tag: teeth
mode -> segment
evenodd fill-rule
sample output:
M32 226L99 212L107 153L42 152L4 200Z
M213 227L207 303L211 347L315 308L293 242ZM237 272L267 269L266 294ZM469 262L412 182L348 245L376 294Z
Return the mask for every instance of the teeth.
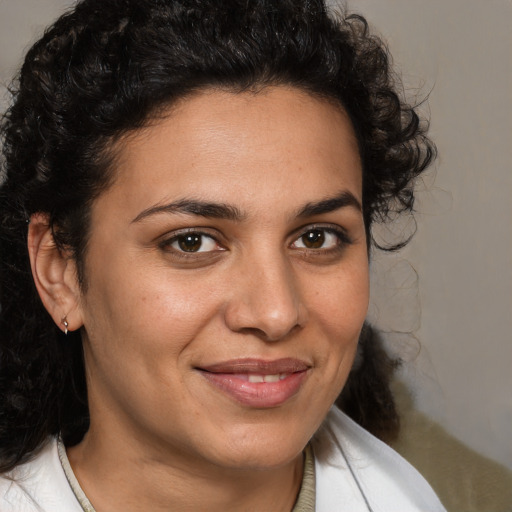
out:
M248 376L248 381L251 383L264 383L262 382L270 383L277 382L286 378L287 374L283 374L263 375L256 375L252 374Z

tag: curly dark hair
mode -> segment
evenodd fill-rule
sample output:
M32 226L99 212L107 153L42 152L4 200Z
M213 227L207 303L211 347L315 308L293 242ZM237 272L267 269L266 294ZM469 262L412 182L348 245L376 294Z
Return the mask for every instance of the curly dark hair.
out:
M4 158L0 202L0 472L12 468L35 452L50 434L61 433L67 445L77 443L88 429L88 407L81 339L78 331L64 337L43 307L32 280L27 250L27 221L34 212L47 213L57 247L70 251L77 263L79 282L86 287L83 263L87 247L90 207L95 198L111 184L115 165L114 142L129 131L142 127L179 99L205 88L218 88L238 92L283 84L335 102L348 112L356 133L363 167L363 214L368 235L372 223L413 208L413 180L427 167L436 153L414 108L400 99L386 46L370 32L362 16L330 13L322 0L82 0L73 10L59 18L29 51L12 89L14 99L1 124ZM391 400L374 400L376 389L387 389L386 371L380 379L371 365L367 371L372 383L366 392L354 393L349 376L349 396L339 402L367 428L378 435L395 430L397 417ZM385 408L387 425L374 428L373 419ZM373 415L363 414L367 407L375 408ZM377 353L388 364L385 354Z

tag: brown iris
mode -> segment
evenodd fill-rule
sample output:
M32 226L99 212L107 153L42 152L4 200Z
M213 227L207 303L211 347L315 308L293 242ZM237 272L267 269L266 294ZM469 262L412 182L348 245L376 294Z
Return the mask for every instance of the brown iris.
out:
M179 248L185 252L194 252L198 251L201 247L202 243L202 236L197 234L190 234L184 235L179 237L178 242Z
M320 230L311 230L306 233L301 237L305 247L307 248L314 249L321 248L325 242L325 235L324 231Z

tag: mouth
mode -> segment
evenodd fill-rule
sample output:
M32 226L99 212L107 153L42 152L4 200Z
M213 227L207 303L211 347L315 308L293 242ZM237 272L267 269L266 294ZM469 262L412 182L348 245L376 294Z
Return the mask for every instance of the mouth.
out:
M301 360L290 358L268 361L254 359L240 359L228 361L204 367L196 368L211 386L230 398L245 406L253 408L272 408L282 405L298 393L307 376L311 366Z

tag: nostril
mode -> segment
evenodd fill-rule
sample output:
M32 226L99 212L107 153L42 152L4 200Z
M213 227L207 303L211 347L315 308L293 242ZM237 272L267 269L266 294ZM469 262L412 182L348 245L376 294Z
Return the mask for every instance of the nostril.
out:
M244 328L237 331L242 334L251 335L260 339L266 342L274 342L279 341L289 336L294 333L302 327L296 323L292 328L285 331L278 332L276 331L265 330L258 328Z

